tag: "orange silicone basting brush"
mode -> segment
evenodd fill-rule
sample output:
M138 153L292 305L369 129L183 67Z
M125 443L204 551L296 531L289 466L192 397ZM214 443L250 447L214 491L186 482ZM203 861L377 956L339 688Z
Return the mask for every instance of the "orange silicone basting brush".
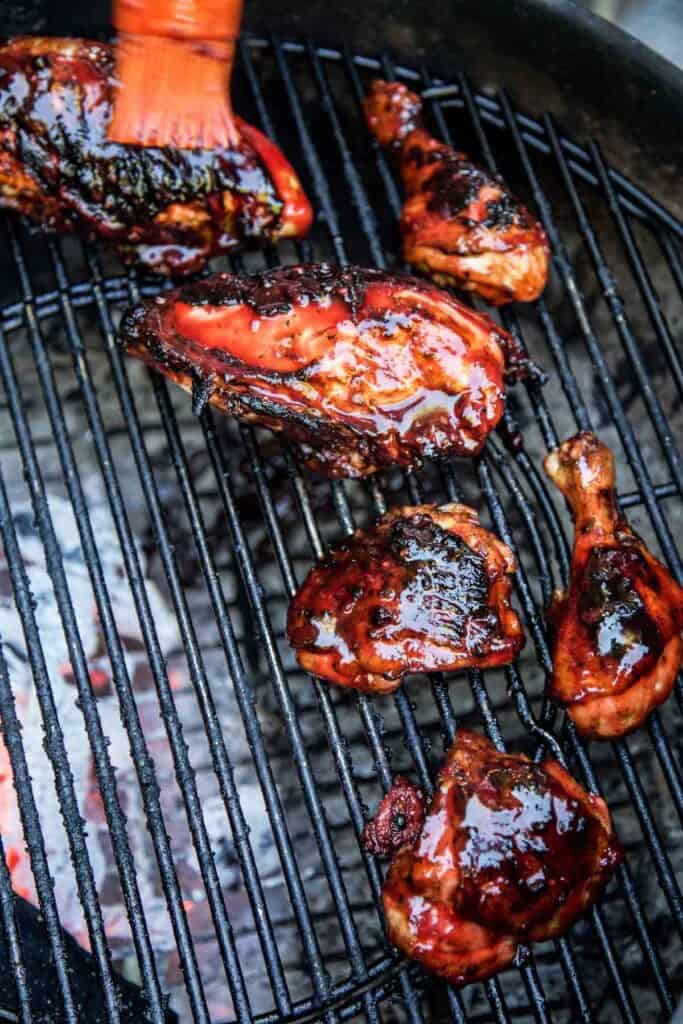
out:
M232 112L229 88L235 45L241 22L242 0L114 0L113 22L117 32L116 55L116 89L113 114L108 133L111 141L142 146L193 148L226 148L236 145L239 136Z

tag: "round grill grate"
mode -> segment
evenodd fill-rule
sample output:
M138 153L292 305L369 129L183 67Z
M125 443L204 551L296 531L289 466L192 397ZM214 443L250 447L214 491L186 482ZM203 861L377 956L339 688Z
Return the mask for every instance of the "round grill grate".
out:
M232 270L306 259L397 266L400 192L391 168L365 131L358 106L372 76L399 78L424 91L434 132L494 167L542 215L554 252L552 279L543 300L500 315L549 375L545 387L533 382L512 389L505 429L510 437L521 430L526 445L512 454L497 437L478 466L456 463L362 483L313 481L275 441L206 412L196 421L185 397L121 358L113 339L124 305L160 285L125 273L110 254L6 223L0 316L0 525L4 546L0 712L21 814L2 822L6 859L0 858L0 909L14 963L31 955L12 915L7 864L22 825L32 862L28 888L41 907L55 1020L81 1020L59 920L91 948L103 985L98 1020L139 1021L115 972L143 981L149 1021L164 1021L164 991L181 1020L419 1020L428 1014L458 1021L633 1021L668 1017L681 990L683 784L680 769L682 689L633 738L588 749L542 698L549 657L542 612L568 571L570 523L538 471L544 451L577 429L596 429L616 452L623 505L636 527L680 579L683 476L676 440L683 426L683 361L680 354L683 225L605 162L596 143L583 147L563 137L549 116L539 121L514 111L507 97L473 93L463 75L434 81L428 71L299 43L252 39L241 46L234 105L280 144L298 169L319 215L309 240L234 259ZM396 771L408 772L428 789L458 722L485 730L497 744L533 752L558 744L576 776L606 796L628 856L600 907L566 939L537 947L524 963L488 983L455 993L396 958L384 942L379 897L382 869L357 845L367 806L374 807ZM517 595L530 641L519 663L504 671L413 681L391 698L375 700L329 690L298 673L282 633L287 599L323 547L395 503L466 498L519 554ZM15 970L17 1019L28 1020L37 978Z

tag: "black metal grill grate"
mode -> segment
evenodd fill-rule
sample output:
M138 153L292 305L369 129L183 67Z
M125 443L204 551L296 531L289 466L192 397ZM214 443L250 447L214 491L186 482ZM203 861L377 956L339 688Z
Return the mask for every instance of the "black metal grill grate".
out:
M549 658L541 611L569 569L568 521L538 472L542 453L576 428L597 428L615 449L624 488L621 505L680 579L682 565L675 539L683 518L681 464L675 441L682 420L683 368L680 352L683 225L606 164L594 143L584 149L561 137L550 117L538 122L515 112L505 96L474 95L462 74L445 84L426 72L305 44L253 39L241 47L236 106L280 143L296 163L320 215L310 241L234 261L237 268L262 268L264 261L321 258L389 265L396 263L399 193L389 165L363 129L357 108L370 76L399 77L425 90L436 133L496 166L539 210L552 242L555 273L545 297L531 308L503 312L502 319L549 371L549 383L514 388L505 419L509 431L523 430L527 447L513 456L495 440L478 466L457 464L356 484L311 480L268 438L207 412L193 420L184 397L122 358L113 339L122 306L158 285L122 273L110 254L48 239L7 223L0 333L1 421L0 518L6 567L0 592L0 625L16 603L22 635L7 637L0 665L0 715L54 973L53 1021L81 1022L59 921L74 883L102 985L101 1021L136 1022L118 988L115 967L140 980L154 1024L165 1021L167 989L182 1020L252 1019L421 1020L427 1015L461 1022L667 1020L681 991L683 781L680 766L682 687L634 738L589 749L541 696ZM566 939L537 947L525 963L486 984L457 992L429 984L415 967L395 959L381 937L380 866L357 846L367 803L374 805L396 770L410 770L427 789L458 720L482 726L496 743L538 752L546 741L577 775L607 798L629 855L601 906ZM497 531L520 554L517 595L531 642L519 665L501 672L417 682L380 701L333 691L299 674L283 639L284 608L302 574L327 543L397 502L462 498L486 508ZM16 1011L1 1019L38 1021L11 895L7 848L0 857L0 912L15 982ZM56 816L35 775L41 754L31 743L17 681L25 666L36 699L34 733L40 730L63 817L67 859L55 861ZM113 939L103 894L101 860L107 847L109 899L127 918ZM81 775L85 749L100 817L85 815ZM67 651L70 698L55 675L52 644ZM111 685L107 698L97 694L95 659ZM94 601L97 644L84 617ZM114 717L124 742L111 746Z

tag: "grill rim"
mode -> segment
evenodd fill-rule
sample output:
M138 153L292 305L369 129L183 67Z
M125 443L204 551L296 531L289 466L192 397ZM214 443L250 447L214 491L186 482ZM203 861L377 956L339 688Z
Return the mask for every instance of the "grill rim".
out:
M50 239L48 243L58 276L58 287L53 293L44 293L40 296L44 303L39 315L35 307L36 303L30 287L30 281L20 250L17 246L17 266L21 274L22 265L24 269L24 275L29 288L28 299L25 293L24 304L17 303L6 306L0 311L2 322L3 332L1 338L3 343L1 347L3 358L8 358L5 343L5 333L21 325L27 326L30 330L37 330L40 348L46 348L39 331L39 324L42 317L61 310L65 319L69 324L69 317L73 318L73 313L82 299L82 304L96 305L101 319L101 329L103 329L104 321L99 313L100 306L109 318L109 302L114 301L107 291L108 282L100 274L98 282L96 270L97 262L91 262L90 269L94 271L93 276L93 282L90 286L91 297L87 297L84 289L78 291L79 303L75 299L76 289L81 289L80 285L68 285L68 277L62 261L59 244ZM383 70L399 77L403 77L413 82L417 80L418 72L400 67L392 68L387 59L370 63L368 58L357 57L353 58L341 51L331 51L326 48L316 48L312 41L305 44L281 42L276 39L265 43L257 38L241 44L242 57L245 69L250 65L249 49L265 45L271 45L279 67L281 75L289 92L290 104L293 98L297 103L292 104L295 114L295 120L300 131L305 137L308 132L303 114L299 104L296 88L289 72L285 58L285 54L303 54L308 57L314 67L317 81L323 92L326 86L325 76L320 62L327 59L329 54L336 53L336 59L344 63L347 72L358 67L369 68L373 70ZM634 200L639 197L639 189L625 179L620 186L620 191L614 192L614 182L617 180L611 170L606 170L604 175L600 175L600 165L598 162L595 183L607 190L612 189L615 197L614 206L618 212L620 202L633 215L646 218L654 215L652 210L645 211L643 207L634 204ZM500 100L496 117L501 114L503 123L514 139L520 151L520 156L526 152L525 144L535 145L532 140L535 136L530 131L530 127L522 119L522 115L515 114L504 96ZM497 528L504 540L509 543L509 534L501 506L496 501L496 493L491 470L487 463L482 463L481 472L482 491L486 496L491 506L491 511ZM482 150L486 154L488 148L485 142L484 130L480 122L487 119L485 114L488 105L482 101L487 98L472 97L467 81L464 76L458 75L458 87L468 111L473 118L477 132L481 132ZM323 195L317 197L325 212L332 215L328 219L328 227L332 235L332 242L338 257L345 255L341 233L339 230L333 203L329 194L325 195L326 188L324 177L321 170L321 176L318 177L317 185L321 187ZM333 994L347 984L351 984L352 978L328 989L333 1002L322 1005L320 1009L310 1011L320 1016L325 1016L331 1020L335 1019L332 1011L339 1005L339 999L345 1004L355 1007L360 997L352 990L337 997ZM372 982L372 991L378 990L386 978L393 978L394 973L401 974L405 965L401 963L397 964L391 954L387 954L387 956L373 965L364 967L367 972L387 961L387 965L384 969L382 974L377 976ZM572 166L570 160L564 155L565 151L574 153L574 159L578 159L579 146L573 151L568 145L564 145L564 140L558 137L551 121L543 126L549 142L550 149L553 150L554 138L558 143L555 153L556 160ZM526 695L521 681L514 668L509 674L512 692L518 702L518 710L523 722L525 721L524 714L527 722L533 723L528 704L525 706ZM526 978L527 989L533 999L536 1016L538 1020L550 1020L546 1015L543 993L538 989L538 979L534 977L533 972L530 968ZM527 581L523 581L526 589L525 614L530 616L533 626L532 631L536 642L542 651L543 647L542 635L538 617L534 610L534 603ZM499 1020L508 1020L498 983L494 982L489 987L489 997ZM408 707L404 703L403 708L403 716L407 737L419 747L421 743L418 731ZM352 521L349 508L346 506L342 487L335 487L338 504L338 510L347 531L352 526ZM447 722L450 720L453 728L455 724L455 719L446 688L439 693L437 700L440 704L441 711ZM383 254L378 239L371 241L372 234L374 229L373 224L372 212L370 208L368 220L368 211L366 211L366 219L362 221L364 229L370 232L369 243L374 254L376 250L379 257L383 262ZM666 758L667 754L667 747L666 738L661 729L662 724L658 723L654 733L659 729L656 746L658 753ZM126 281L125 289L122 289L124 295L130 292L131 298L135 298L137 286L136 278L122 276L114 280ZM643 494L641 481L641 493L646 500L646 504L650 502L653 508L658 509L657 495L653 487L645 487ZM627 987L623 992L624 1005L629 1010L625 1015L626 1019L637 1019L637 1013L634 1008L628 1006L630 995ZM576 408L577 417L585 418L588 423L588 414L578 394L574 392L573 397L577 403ZM157 397L161 396L161 402L168 402L165 382L155 381L154 386ZM569 970L571 980L569 985L573 987L581 1006L580 987L577 976L572 977L570 963L565 963L565 967ZM627 750L624 754L624 769L628 774L630 771L631 784L637 792L638 781L628 763ZM451 1009L456 1019L466 1019L462 1015L462 1010L459 1004L459 998L454 994ZM262 478L262 485L265 489L264 493L268 495L268 489L262 474L262 470L254 447L253 470L257 477L257 466ZM475 685L479 687L479 699L482 707L486 709L488 697L480 679L477 684L475 675ZM490 709L485 717L489 730L495 734L497 728L493 714ZM317 155L309 137L307 147L302 141L302 147L305 155L311 155L317 162ZM343 134L338 123L334 124L334 118L332 122L337 143L342 149L343 139ZM169 423L177 432L177 427L175 423L175 416L166 415L165 419L162 415L163 428L168 431ZM252 1018L259 1021L268 1021L272 1019L301 1019L296 1015L290 1018L273 1017L271 1013ZM420 774L429 780L429 770L423 753L420 763ZM82 351L82 342L71 347L75 361L77 356L84 355ZM305 486L300 477L296 474L293 479L301 482L296 485L300 496L305 494ZM611 969L615 972L613 980L619 990L619 973L617 964L615 959ZM497 463L495 453L491 458L497 471L506 466L511 473L510 467L503 461ZM391 778L388 763L381 772L382 781L386 783ZM368 706L366 714L370 728L374 728L372 707ZM349 184L352 189L363 189L362 183L352 178ZM412 974L416 973L412 967L406 968L409 984L414 985ZM3 376L6 385L8 378L5 372L8 368L12 372L11 363L3 363ZM676 260L676 248L669 239L671 259ZM676 232L679 237L683 237L683 225L676 221ZM538 203L538 197L547 203L537 181L536 186L539 195L534 195ZM519 328L512 313L509 324L520 334ZM595 162L599 157L599 151L590 151L587 155ZM676 778L673 762L670 758L670 749L668 753L671 770L670 774L672 779ZM53 311L49 304L54 300L45 298L46 294L55 296L56 307ZM664 226L671 231L671 226L666 222L671 216L664 211L660 211L664 213ZM187 499L187 494L192 492L192 483L190 479L189 488L183 488L183 497ZM23 312L21 317L15 324L14 320L18 315L15 308L21 305ZM549 432L547 437L552 438L551 422L549 418L546 427ZM294 1008L310 1003L310 999L293 1004ZM258 92L259 85L257 76L253 72L253 82ZM368 1014L371 1020L374 1012L375 999L373 1006L369 1007ZM640 803L647 819L649 814L648 807ZM312 528L313 535L316 529L314 520L309 516ZM539 495L544 493L543 485L539 480ZM381 751L381 743L375 729L374 734L377 738L378 747ZM97 398L93 391L92 399L97 409ZM591 1019L590 1010L587 1015L582 1013L583 1019ZM378 162L384 159L381 153L377 152L377 158ZM301 497L302 509L306 506L305 497ZM140 433L142 451L144 452L144 439ZM159 290L152 286L148 286L150 293ZM300 248L303 255L306 251L305 242ZM29 433L29 445L33 448L33 441ZM252 85L252 78L247 70L247 77ZM580 164L576 164L575 172L579 173ZM282 544L283 556L287 558L286 552ZM590 766L586 760L586 766L582 765L584 772L587 765L590 770ZM94 254L90 253L89 259L95 260ZM547 648L542 656L547 660ZM74 337L78 343L78 334L77 329ZM351 775L349 785L354 788ZM543 213L543 202L538 204ZM49 373L49 361L44 353L47 364ZM435 106L434 111L435 115L440 108ZM654 203L648 197L644 196L649 203ZM66 444L70 445L67 431ZM445 121L441 120L443 127L447 127ZM667 867L662 861L662 871ZM36 327L32 327L32 320L35 320ZM533 175L528 175L529 179L533 182ZM87 521L87 509L83 514ZM269 515L273 518L272 506ZM558 550L562 550L561 542L558 546ZM633 891L633 898L637 901L637 897ZM496 124L495 120L491 117L491 123ZM134 412L135 407L132 401L131 406ZM114 291L119 285L115 284L113 287ZM92 389L92 381L87 386ZM153 486L153 479L150 472L150 478ZM364 957L361 950L361 958L364 962ZM262 109L267 112L263 102ZM124 369L123 378L127 380ZM379 507L379 499L376 498L376 502ZM3 658L2 660L3 667L6 668ZM447 132L442 136L447 139ZM203 531L198 535L203 538ZM60 265L61 269L62 279L60 279ZM0 677L0 688L3 681ZM661 217L661 213L657 213L657 217ZM671 549L675 555L675 547ZM139 423L136 429L139 433ZM103 591L106 595L106 585ZM355 998L355 1003L349 1002ZM570 173L569 180L573 180ZM502 738L498 732L500 742ZM589 777L593 773L589 770ZM349 1010L350 1014L356 1010ZM305 1015L302 1019L309 1019ZM562 537L561 530L558 536ZM441 88L437 83L436 88ZM519 127L524 123L524 128ZM378 261L378 266L383 264ZM488 108L490 114L492 108ZM110 346L110 340L106 344ZM647 481L647 475L643 478ZM679 798L683 793L679 792ZM681 805L678 805L679 813ZM652 951L656 954L656 948ZM675 486L672 481L671 487ZM680 689L678 695L680 700ZM495 1006L499 1007L497 1012ZM655 208L659 205L655 203ZM556 355L555 350L552 355ZM569 375L572 370L568 370ZM104 438L106 444L106 434ZM253 445L251 439L249 443ZM548 506L552 508L552 503ZM276 522L275 517L272 522Z

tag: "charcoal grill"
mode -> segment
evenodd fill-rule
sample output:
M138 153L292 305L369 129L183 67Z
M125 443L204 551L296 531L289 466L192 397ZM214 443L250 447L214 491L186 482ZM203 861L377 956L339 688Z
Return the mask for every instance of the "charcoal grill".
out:
M668 1021L681 993L683 779L680 768L681 680L669 702L631 739L587 747L542 695L550 661L542 610L568 573L570 523L539 471L543 453L577 428L597 430L616 450L622 508L679 579L683 472L675 438L683 423L680 330L683 295L682 223L605 161L597 142L582 146L563 135L550 115L538 121L515 110L506 96L477 93L462 73L453 78L305 42L248 37L240 47L236 106L287 149L319 213L310 240L234 259L235 270L313 258L396 266L400 193L391 168L362 126L358 105L372 76L395 77L423 91L434 130L498 169L540 212L554 250L552 281L539 303L500 314L549 376L512 389L504 427L476 466L456 462L361 483L320 481L300 471L286 447L207 410L195 419L185 396L122 357L113 340L121 309L160 284L124 271L108 251L46 237L15 222L4 222L2 306L0 310L2 622L16 625L0 660L0 711L47 951L40 979L30 968L23 900L12 896L7 835L0 859L0 911L11 984L0 1020L90 1022L241 1021L460 1021ZM437 767L460 722L485 730L497 746L560 756L588 787L605 795L628 854L601 905L565 939L535 947L520 964L487 983L455 991L432 981L386 946L379 900L382 868L357 842L366 817L399 769L430 789ZM326 545L398 502L464 499L474 503L520 558L516 595L530 641L519 663L503 671L414 680L391 697L376 700L323 687L297 670L283 636L285 604L305 570ZM101 995L97 1008L81 1011L63 905L77 890L81 932ZM139 998L119 982L121 973L140 986ZM26 718L26 680L35 717ZM63 646L67 664L53 665Z

